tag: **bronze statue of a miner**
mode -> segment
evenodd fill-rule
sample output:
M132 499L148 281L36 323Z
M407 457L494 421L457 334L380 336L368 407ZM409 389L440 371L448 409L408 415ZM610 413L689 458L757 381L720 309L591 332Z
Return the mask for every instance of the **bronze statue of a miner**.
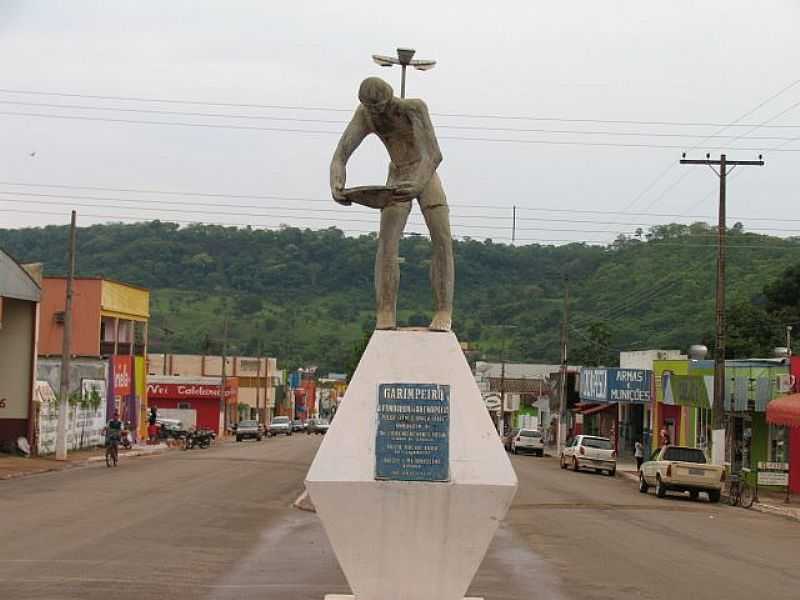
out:
M399 243L415 197L419 202L431 237L433 251L431 271L431 281L435 303L435 313L429 328L436 331L449 331L451 327L454 283L454 260L447 202L441 181L436 171L442 157L426 105L422 100L396 98L390 85L376 76L362 81L359 90L360 104L341 137L331 162L330 183L333 198L344 206L356 202L381 208L381 219L375 268L375 279L377 310L377 329L396 329L396 308L400 274L398 261ZM366 136L373 133L380 137L391 159L386 187L345 189L347 161ZM381 200L363 202L365 193Z

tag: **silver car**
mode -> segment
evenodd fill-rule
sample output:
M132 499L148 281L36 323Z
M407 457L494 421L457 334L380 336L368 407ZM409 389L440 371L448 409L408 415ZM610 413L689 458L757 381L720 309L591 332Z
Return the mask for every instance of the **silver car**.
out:
M275 416L272 420L268 428L268 436L272 437L279 434L283 434L291 436L293 432L293 425L291 420L286 416Z

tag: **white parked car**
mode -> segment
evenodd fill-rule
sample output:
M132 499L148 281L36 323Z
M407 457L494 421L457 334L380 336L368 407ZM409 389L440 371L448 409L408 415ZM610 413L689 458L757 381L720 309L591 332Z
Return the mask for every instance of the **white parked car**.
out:
M515 454L522 452L530 452L542 457L544 454L544 442L542 433L538 430L522 428L518 431L511 441L511 451Z
M578 435L562 451L560 458L560 465L563 470L570 467L575 471L584 468L593 468L597 472L605 471L610 476L614 476L616 469L616 453L612 442L609 438L585 435Z

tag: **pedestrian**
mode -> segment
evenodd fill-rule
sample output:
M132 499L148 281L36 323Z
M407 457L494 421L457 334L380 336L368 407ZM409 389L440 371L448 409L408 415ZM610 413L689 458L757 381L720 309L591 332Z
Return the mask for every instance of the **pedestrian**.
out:
M637 472L641 470L641 466L643 462L643 457L644 447L641 441L637 440L635 443L635 447L634 456L636 461L637 467Z
M665 425L663 425L660 434L660 439L662 447L670 445L671 441L670 435Z
M150 406L150 413L148 419L148 444L155 444L157 441L158 435L157 418L158 420L157 406Z

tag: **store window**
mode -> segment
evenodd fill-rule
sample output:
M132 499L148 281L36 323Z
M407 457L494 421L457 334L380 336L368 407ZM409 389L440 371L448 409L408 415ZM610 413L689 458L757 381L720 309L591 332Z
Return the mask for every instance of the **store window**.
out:
M769 462L778 462L783 463L788 462L787 451L787 428L783 426L769 424Z

